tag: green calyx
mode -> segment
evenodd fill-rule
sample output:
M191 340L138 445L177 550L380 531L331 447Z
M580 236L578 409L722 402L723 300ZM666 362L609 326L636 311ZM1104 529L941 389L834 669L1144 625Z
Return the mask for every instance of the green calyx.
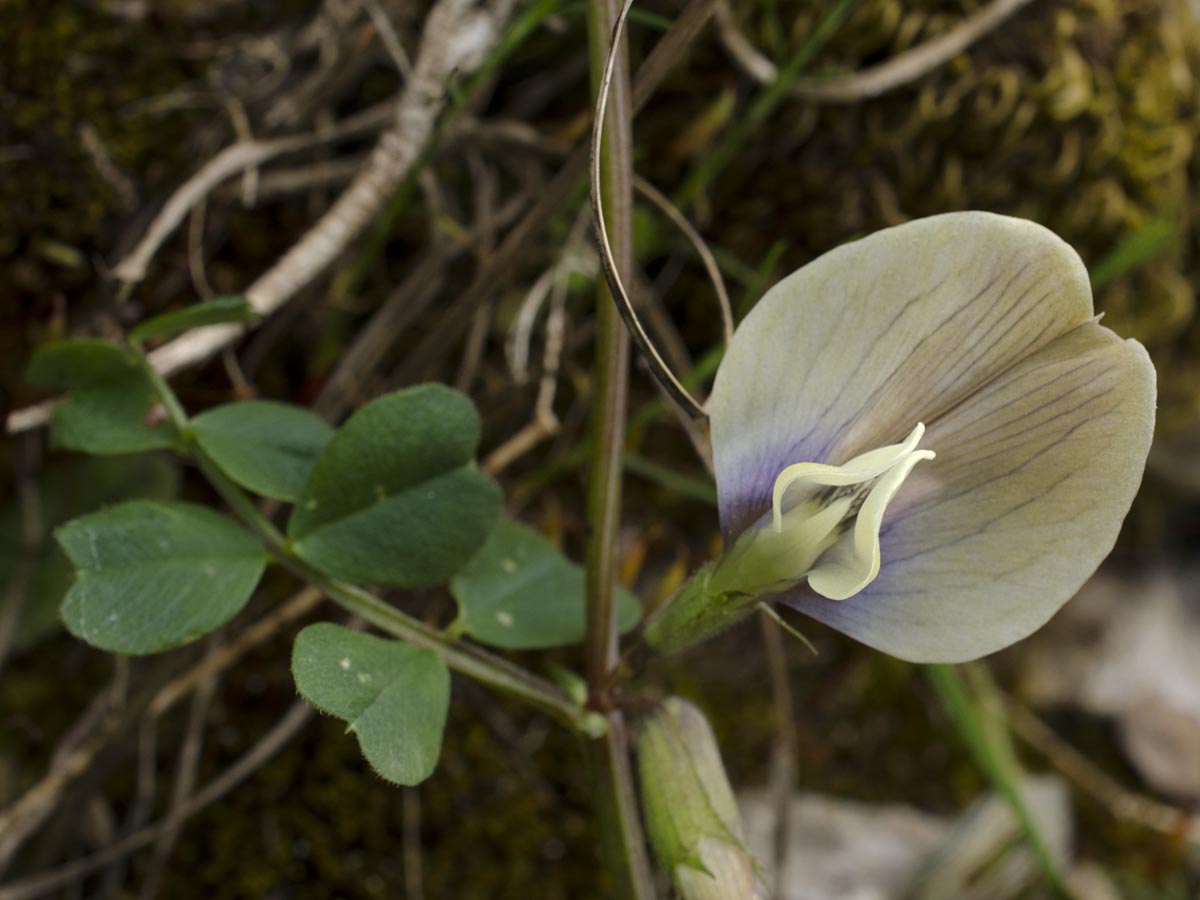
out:
M644 632L645 641L660 654L674 654L715 635L749 615L757 603L756 595L734 590L720 590L714 584L714 573L718 567L718 563L709 563L696 572L647 622Z

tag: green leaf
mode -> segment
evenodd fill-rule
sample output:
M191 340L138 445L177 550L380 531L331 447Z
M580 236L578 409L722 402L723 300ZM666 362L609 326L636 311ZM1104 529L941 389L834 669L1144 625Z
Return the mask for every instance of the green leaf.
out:
M222 296L178 310L158 315L139 324L129 333L132 340L142 342L153 338L166 337L204 326L228 323L241 323L252 321L257 314L244 296Z
M465 631L484 644L511 649L537 649L577 643L583 639L586 627L585 574L540 534L515 522L500 522L478 554L451 580L450 589L460 605L460 623ZM623 632L637 623L640 611L637 599L627 590L617 589L618 621Z
M25 381L38 386L61 390L69 390L109 379L129 376L137 371L136 362L129 352L112 342L99 339L79 339L55 342L38 348L31 357L25 372Z
M179 467L165 455L149 455L134 457L77 457L53 461L34 482L31 508L25 509L13 498L0 507L0 583L6 586L0 593L0 606L19 604L17 625L12 644L18 652L60 627L58 608L71 583L69 562L51 536L51 529L104 503L138 497L168 499L178 493Z
M51 435L54 446L96 454L120 454L172 447L177 441L177 434L170 422L151 422L146 418L157 400L153 390L139 370L136 360L120 347L107 341L87 339L66 341L48 345L36 351L26 371L26 380L41 386L69 391L68 397L54 409Z
M190 425L192 434L200 446L227 475L240 485L263 496L295 503L302 492L318 456L334 435L334 429L316 414L296 406L268 401L245 401L216 407L192 419Z
M157 400L153 390L137 375L128 378L114 379L72 391L68 398L54 409L51 432L52 444L57 447L102 455L132 453L172 447L177 444L177 433L171 422L148 422L148 415Z
M321 570L355 583L410 587L438 584L452 576L482 545L498 516L501 495L495 483L475 469L472 461L479 438L479 419L467 397L440 385L424 385L383 396L366 405L348 420L320 455L289 523L289 536L298 555Z
M63 602L62 617L69 631L99 648L126 654L156 653L191 641L219 627L240 611L253 593L267 560L256 538L220 513L195 504L130 501L78 519L57 530L56 537L76 569L76 579Z
M437 765L446 721L450 690L449 672L442 659L430 651L350 630L328 622L307 626L295 640L292 669L298 692L316 707L347 722L368 762L384 779L405 785L415 785L427 779Z

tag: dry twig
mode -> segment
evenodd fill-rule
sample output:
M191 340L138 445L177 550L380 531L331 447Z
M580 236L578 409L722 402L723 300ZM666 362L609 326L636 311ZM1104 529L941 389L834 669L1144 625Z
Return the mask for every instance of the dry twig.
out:
M412 62L403 47L387 13L378 0L363 0L363 5L373 24L386 51L396 66L397 70L407 79L411 79L414 74Z
M362 394L369 373L376 370L398 338L427 310L441 289L447 267L465 253L475 250L483 239L476 227L465 242L436 240L437 228L430 228L435 236L434 245L391 293L351 343L326 381L313 405L314 411L331 420L337 420ZM526 201L520 197L504 204L492 214L493 224L499 228L520 214ZM432 200L426 206L432 211L440 201Z
M208 678L232 665L249 651L271 637L286 624L312 610L323 597L315 589L305 588L286 603L262 618L217 654L206 657L188 671L155 691L144 694L110 713L109 693L98 699L71 729L77 739L64 738L45 776L9 806L0 811L0 872L28 837L37 831L56 808L67 789L90 768L101 751L129 727L144 710L148 720L155 720L199 687Z
M12 804L0 813L0 872L3 872L25 840L41 827L57 807L62 794L91 764L99 753L120 731L140 707L137 703L124 702L123 670L119 668L113 684L95 698L59 742L46 775Z
M497 474L546 439L558 433L561 424L553 409L564 343L566 298L569 275L585 263L585 255L580 250L588 220L586 215L579 215L564 245L564 253L555 266L539 277L522 308L516 324L522 335L517 338L518 345L513 354L522 364L522 373L528 356L529 333L538 308L547 294L551 296L551 306L546 325L542 371L533 417L523 428L490 453L480 466L489 475Z
M1030 710L1010 697L1004 697L1004 706L1011 727L1017 735L1044 756L1064 775L1078 787L1091 796L1115 818L1134 823L1168 837L1181 838L1193 846L1200 847L1200 820L1195 815L1127 789L1097 766L1082 753L1058 735Z
M81 144L100 176L116 195L122 208L127 211L136 208L138 201L138 193L133 181L120 170L111 157L98 129L91 122L83 122L79 127L78 132Z
M376 216L417 161L444 105L449 81L457 72L474 69L498 39L511 10L511 0L439 0L427 18L412 79L406 84L395 106L392 128L382 136L363 169L321 219L290 250L244 292L258 314L268 316L321 274ZM186 212L224 178L282 152L312 144L313 137L287 138L281 151L279 141L240 143L228 148L177 193L137 249L117 269L118 277L131 282L142 277L153 253ZM155 368L167 376L204 361L241 336L245 326L223 325L194 330L160 347L150 355ZM53 404L44 404L11 414L8 423L10 434L46 423Z
M792 93L801 99L824 104L849 104L880 96L914 81L949 61L998 27L1032 0L994 0L969 16L953 29L918 46L899 54L886 62L843 77L802 81L795 86ZM760 84L769 84L775 81L779 71L774 63L760 52L738 28L729 3L725 0L717 6L720 39L725 49L744 72Z
M447 344L461 336L469 322L468 312L513 276L521 253L552 217L557 214L586 176L589 150L588 145L577 145L560 169L542 191L538 201L506 236L492 256L481 265L467 289L448 305L430 331L438 335L438 341L427 343L415 351L405 369L396 379L401 383L429 366L432 357L442 355ZM717 0L690 0L639 68L633 86L633 112L639 111L646 103L709 19Z
M269 140L243 139L221 151L175 191L152 221L145 234L132 251L116 264L112 273L126 283L137 283L145 278L150 262L161 246L179 226L190 211L224 181L280 156L307 150L378 130L393 121L394 110L389 102L371 108L322 133L297 135Z
M498 38L510 8L510 0L495 0L484 9L473 0L439 0L428 16L412 79L404 88L396 108L393 128L384 134L363 169L324 216L280 260L249 287L244 295L259 314L269 315L321 274L377 215L416 162L427 141L444 104L448 83L457 70L474 66ZM241 326L227 325L195 330L159 348L151 355L156 368L167 375L206 359L244 333Z
M212 667L193 695L184 740L178 756L167 819L176 819L193 794L197 782L204 740L204 731L210 706L220 679L220 670ZM152 862L141 886L140 897L144 900L152 900L159 895L159 887L172 852L182 830L182 819L173 827L164 829L157 842ZM219 654L221 646L219 641L215 640L210 643L209 657Z
M287 744L313 716L313 709L303 701L296 701L288 711L255 746L168 816L90 856L54 868L46 872L0 887L0 900L29 900L46 894L102 868L154 842L162 833L173 829L228 793L256 771Z

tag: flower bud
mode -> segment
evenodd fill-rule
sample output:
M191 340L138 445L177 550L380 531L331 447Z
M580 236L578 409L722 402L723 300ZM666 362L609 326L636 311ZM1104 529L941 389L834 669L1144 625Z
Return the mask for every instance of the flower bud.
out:
M758 889L753 860L744 845L739 812L720 758L714 734L702 713L690 703L675 697L667 699L641 726L638 751L643 810L649 836L660 864L668 871L683 900L756 900L762 896Z

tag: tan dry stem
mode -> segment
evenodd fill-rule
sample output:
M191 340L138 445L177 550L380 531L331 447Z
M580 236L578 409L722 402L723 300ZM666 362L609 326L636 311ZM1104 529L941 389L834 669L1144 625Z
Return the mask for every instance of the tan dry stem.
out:
M457 73L469 72L478 66L498 40L512 9L512 0L440 0L428 15L412 76L397 100L393 127L382 136L361 171L320 220L298 242L244 292L251 305L262 317L273 313L325 271L376 217L420 157L445 104L449 80ZM205 361L243 335L245 325L220 325L195 330L163 345L149 355L155 368L166 377ZM6 425L10 434L46 424L53 408L53 401L11 414ZM221 165L232 172L256 163L267 145L239 144ZM122 277L132 276L136 280L142 259L132 261ZM197 199L182 198L180 219Z

